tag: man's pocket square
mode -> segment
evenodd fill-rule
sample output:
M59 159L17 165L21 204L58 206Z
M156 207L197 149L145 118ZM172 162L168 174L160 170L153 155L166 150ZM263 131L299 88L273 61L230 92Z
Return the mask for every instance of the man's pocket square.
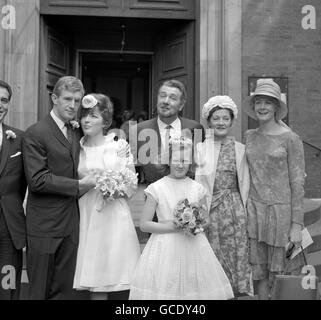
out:
M15 154L9 157L12 158L22 155L21 154L21 152L20 151Z

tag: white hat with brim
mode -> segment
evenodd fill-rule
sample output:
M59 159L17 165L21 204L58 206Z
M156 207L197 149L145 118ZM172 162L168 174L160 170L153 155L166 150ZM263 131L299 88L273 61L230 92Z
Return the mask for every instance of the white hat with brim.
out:
M253 101L254 97L259 96L267 96L275 98L279 101L279 107L277 107L275 117L277 121L281 120L287 115L288 111L286 104L281 100L281 91L279 85L271 79L259 79L257 82L257 86L254 93L246 98L243 102L243 110L253 119L257 120L254 110L254 106Z

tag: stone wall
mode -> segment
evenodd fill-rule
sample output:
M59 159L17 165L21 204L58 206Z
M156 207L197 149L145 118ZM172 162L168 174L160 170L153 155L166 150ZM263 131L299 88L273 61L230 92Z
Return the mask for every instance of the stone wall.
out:
M2 19L6 17L6 13L1 15L0 23L0 78L9 83L13 89L13 95L6 120L8 124L24 130L37 120L38 104L38 85L39 45L39 0L30 0L26 1L18 0L0 0L0 14L2 8L7 5L13 6L12 14L15 20L15 28L4 28L1 22ZM11 25L8 22L7 26Z
M200 18L199 16L200 25L199 35L200 41L199 45L200 47L199 77L195 77L199 84L200 96L200 105L198 106L201 110L204 103L211 97L215 95L229 95L239 107L241 105L242 97L241 82L242 84L242 71L241 67L242 59L242 31L241 27L242 23L242 5L241 0L200 0ZM242 141L242 113L240 109L240 115L238 120L234 123L231 134L235 136L237 140ZM202 120L202 124L206 127L206 121Z

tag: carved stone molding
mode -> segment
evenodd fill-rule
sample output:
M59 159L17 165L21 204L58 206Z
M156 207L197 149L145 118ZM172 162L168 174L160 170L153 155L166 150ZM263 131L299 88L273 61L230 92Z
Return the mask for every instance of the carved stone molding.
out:
M152 10L171 10L186 11L189 9L186 5L186 1L178 0L131 0L130 8L133 9L142 9L147 10L145 9Z
M108 0L100 0L96 1L88 0L49 0L48 2L48 6L52 6L69 7L82 7L101 8L108 8Z

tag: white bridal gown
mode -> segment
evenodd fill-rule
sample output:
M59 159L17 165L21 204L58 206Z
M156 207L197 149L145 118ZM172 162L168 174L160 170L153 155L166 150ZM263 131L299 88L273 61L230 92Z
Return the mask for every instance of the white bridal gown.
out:
M104 205L101 211L97 211L100 209L102 196L99 190L92 189L79 199L80 219L80 235L76 269L74 280L74 288L80 290L88 290L96 292L106 292L128 290L130 286L134 269L140 255L140 246L132 219L129 207L125 199L117 199ZM115 134L111 133L105 137L106 141L104 145L96 147L87 147L83 145L83 138L81 141L80 161L78 171L80 179L88 174L91 169L107 169L118 170L127 166L134 170L132 155L128 158L120 158L117 153L121 143L124 144L124 139L122 142L114 140Z

